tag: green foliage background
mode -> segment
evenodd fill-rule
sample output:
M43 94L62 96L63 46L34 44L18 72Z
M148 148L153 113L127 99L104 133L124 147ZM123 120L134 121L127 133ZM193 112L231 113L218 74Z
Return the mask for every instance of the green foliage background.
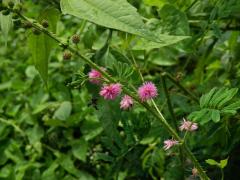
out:
M124 85L130 84L136 87L142 83L131 61L136 61L145 79L155 82L160 93L156 101L171 125L179 124L184 116L199 123L199 131L187 135L187 142L211 179L221 179L221 171L213 165L221 166L216 163L228 158L227 164L224 168L225 179L239 179L240 175L238 171L240 131L239 120L239 105L240 65L239 58L240 2L236 0L136 0L117 0L134 19L125 18L123 22L113 21L119 15L114 13L119 8L113 0L104 1L109 8L109 17L99 13L97 19L92 15L91 7L84 7L84 1L70 0L55 1L27 0L23 2L23 14L39 21L47 19L49 23L49 30L71 43L70 37L74 34L80 34L80 44L76 47L93 61L104 67ZM155 179L180 180L191 176L192 163L184 157L180 158L178 148L168 151L163 150L163 140L171 138L158 122L137 103L131 111L123 111L119 109L119 99L113 102L105 101L98 95L99 87L89 83L85 74L91 69L75 55L68 61L62 60L63 49L42 33L38 36L34 35L31 29L25 29L23 20L19 26L19 20L1 14L0 61L0 180L51 180L60 179L64 180L119 179ZM168 108L161 75L165 72L197 97L197 102L166 78L166 85L175 116L175 120ZM215 159L214 163L204 160ZM94 7L100 1L94 0ZM83 8L90 10L84 13ZM75 6L69 6L70 1Z

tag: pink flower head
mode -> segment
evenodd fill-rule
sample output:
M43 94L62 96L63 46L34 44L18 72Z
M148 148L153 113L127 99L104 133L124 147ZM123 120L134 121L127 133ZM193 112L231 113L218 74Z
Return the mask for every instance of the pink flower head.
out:
M164 143L164 150L168 150L169 149L173 146L178 144L179 142L175 140L171 139L167 140L165 140Z
M190 131L194 131L198 129L198 127L197 123L196 123L189 121L187 121L184 117L180 127L179 128L182 132L183 130Z
M151 82L145 82L143 85L138 88L138 94L141 100L144 101L148 100L157 96L158 95L156 86Z
M120 104L120 108L125 110L131 107L132 107L133 103L133 100L130 96L126 95L124 96L123 96L121 101Z
M94 84L100 84L101 82L100 78L101 79L102 78L102 74L98 71L94 69L93 69L88 73L89 79L89 81Z
M196 177L198 174L198 170L194 167L192 170L192 176Z
M122 89L121 84L117 83L115 84L104 85L101 89L100 93L99 94L105 98L103 99L107 99L112 100L116 98L121 92Z

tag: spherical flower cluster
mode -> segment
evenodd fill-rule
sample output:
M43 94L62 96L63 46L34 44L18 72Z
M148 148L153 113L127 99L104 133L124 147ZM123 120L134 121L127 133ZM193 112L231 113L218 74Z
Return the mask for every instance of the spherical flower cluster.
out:
M88 73L89 79L89 81L94 84L100 84L101 82L100 78L101 79L102 78L102 74L98 71L94 69L93 69Z
M198 174L198 170L194 167L192 170L192 176L196 177Z
M177 145L179 142L173 139L168 139L170 140L165 140L164 143L164 150L168 150L169 149L175 145Z
M131 108L133 104L133 100L130 96L126 95L122 97L120 104L120 108L125 110Z
M156 86L151 82L145 82L143 85L138 88L138 94L140 98L142 101L146 101L157 96L158 95Z
M114 99L121 93L122 89L121 84L118 83L114 84L104 85L101 89L100 93L99 94L104 97L104 99L112 100Z
M183 130L190 131L194 131L198 129L198 127L197 123L196 123L189 121L187 121L184 117L180 127L179 128L182 132Z

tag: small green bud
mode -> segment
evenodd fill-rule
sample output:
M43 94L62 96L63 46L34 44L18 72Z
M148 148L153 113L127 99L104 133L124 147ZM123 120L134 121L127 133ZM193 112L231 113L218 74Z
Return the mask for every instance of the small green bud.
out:
M42 20L41 24L44 28L48 28L49 26L49 24L47 20Z
M63 54L63 59L66 60L70 60L72 56L72 53L70 51L66 50Z
M10 14L10 12L7 8L6 10L4 10L3 9L2 14L6 16Z
M40 33L42 32L35 28L32 29L33 34L38 35L42 34Z
M73 35L71 39L73 40L71 41L75 44L78 44L80 42L80 38L79 35L75 34L76 35Z

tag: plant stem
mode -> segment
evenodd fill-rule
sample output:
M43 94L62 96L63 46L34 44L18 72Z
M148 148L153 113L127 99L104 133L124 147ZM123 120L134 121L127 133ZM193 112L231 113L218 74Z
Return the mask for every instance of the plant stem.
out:
M222 168L221 169L221 180L224 180L224 172Z
M103 76L105 78L110 82L113 83L117 83L117 81L105 71L101 69L98 65L93 62L88 58L81 54L78 50L73 47L68 45L67 43L62 41L61 39L51 32L44 28L38 23L36 23L32 20L26 17L19 13L17 14L23 19L27 21L32 24L33 27L45 34L57 42L62 46L68 47L68 49L79 57L86 63L93 68L100 72ZM150 113L158 119L162 125L169 133L175 139L181 143L183 142L182 140L175 131L168 123L164 117L158 109L159 108L155 108L160 112L158 112L151 107L148 103L144 102L143 102L131 91L126 87L122 87L124 93L129 95L130 96L137 102L147 109ZM184 144L183 148L186 154L192 161L199 172L199 174L204 180L208 180L209 178L208 177L195 157L189 149ZM154 106L156 107L156 105L154 101L153 101Z
M165 72L164 73L163 71L162 76L165 76L172 82L180 89L191 97L191 99L195 101L197 103L199 103L199 101L197 97L184 87L172 77L169 73Z
M162 84L163 84L163 88L167 101L168 109L172 118L173 122L172 124L174 125L176 131L178 131L177 121L172 105L168 90L167 91L166 80L164 76L161 76Z

